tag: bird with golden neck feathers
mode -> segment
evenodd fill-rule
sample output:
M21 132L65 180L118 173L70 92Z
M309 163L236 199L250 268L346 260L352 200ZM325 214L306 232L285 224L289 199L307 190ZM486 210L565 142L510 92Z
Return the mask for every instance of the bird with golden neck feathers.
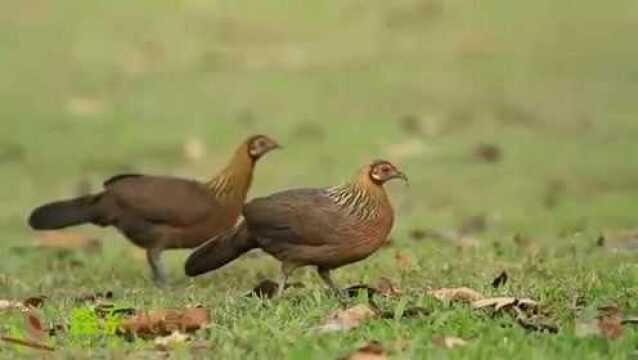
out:
M195 248L209 239L232 227L237 221L251 185L256 162L267 153L279 147L276 141L264 135L256 135L244 140L237 149L226 167L208 182L202 182L172 177L129 174L116 176L106 181L102 192L73 199L46 204L34 210L28 220L32 228L38 230L50 230L88 223L100 226L112 226L116 228L135 244L145 249L154 280L159 283L165 282L165 274L161 265L161 254L164 249Z
M360 169L350 181L342 185L323 189L304 189L290 190L253 200L244 207L244 218L237 226L198 248L188 259L184 269L188 276L197 276L219 268L232 261L251 249L260 248L281 261L283 277L280 283L280 291L284 289L287 279L297 268L315 265L321 277L332 290L339 291L329 275L332 270L367 258L383 245L390 233L394 222L394 212L384 187L385 183L393 179L407 180L405 174L388 161L378 160Z

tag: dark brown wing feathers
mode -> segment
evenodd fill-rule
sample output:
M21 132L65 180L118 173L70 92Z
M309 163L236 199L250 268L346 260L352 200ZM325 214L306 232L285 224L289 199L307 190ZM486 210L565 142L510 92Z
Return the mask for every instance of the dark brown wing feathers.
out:
M134 215L154 223L162 223L174 226L187 226L197 222L215 212L220 211L221 206L210 193L205 186L197 182L178 178L146 176L126 176L110 182L106 188L104 196L112 197L116 204L124 210Z

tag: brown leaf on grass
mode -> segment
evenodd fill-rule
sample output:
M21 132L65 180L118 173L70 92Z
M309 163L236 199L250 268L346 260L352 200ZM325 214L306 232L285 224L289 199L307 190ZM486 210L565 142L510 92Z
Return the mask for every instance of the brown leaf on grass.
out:
M97 239L87 236L83 234L65 231L47 231L38 233L38 238L35 244L36 247L47 248L73 250L84 250L88 252L98 252L101 248L101 242Z
M0 340L9 343L34 349L52 352L55 351L55 348L48 345L32 341L3 336L0 336Z
M582 338L594 336L599 337L603 337L612 340L621 337L624 331L623 327L624 321L622 311L615 305L599 307L597 310L588 309L583 316L576 320L575 325L575 330L576 336Z
M615 339L620 338L623 334L623 315L619 307L613 305L609 306L599 307L598 327L601 333L605 338L610 339Z
M372 341L363 345L355 352L347 356L340 358L340 360L384 360L388 359L387 353L382 344L376 341Z
M178 331L174 331L171 335L163 337L159 337L154 340L155 345L158 350L163 351L170 351L174 347L187 342L190 341L190 336L189 336Z
M201 329L210 324L209 312L203 308L193 308L195 309L177 310L170 309L145 312L139 312L127 319L123 320L119 327L120 332L126 334L134 334L143 337L148 337L167 336L176 331L184 333L192 333Z
M402 293L401 289L396 286L391 279L385 277L381 277L377 282L375 287L378 292L383 295L390 297L400 296Z
M23 311L25 322L25 328L29 339L38 342L40 342L46 338L47 332L45 328L39 315L34 311L34 310L30 309L24 312Z
M631 230L607 231L601 236L604 240L603 242L603 246L611 250L620 251L638 251L638 229L633 229Z
M504 271L497 277L496 277L492 283L492 287L496 289L506 285L509 279L508 273Z
M0 300L0 311L13 310L18 310L20 311L27 310L22 302L7 300Z
M5 342L38 350L51 351L56 350L52 347L43 343L47 336L47 332L40 317L32 307L26 307L21 303L19 303L21 307L20 309L24 315L25 327L28 339L21 339L3 336L0 339Z
M559 332L559 328L555 325L549 322L541 310L540 304L533 300L524 298L504 297L497 297L480 300L472 303L473 308L477 310L483 310L490 309L495 313L505 313L510 315L520 326L529 331L555 334Z
M527 310L535 311L539 308L539 304L535 301L530 299L524 298L519 299L514 297L497 297L495 298L491 298L483 299L476 301L472 303L473 308L478 309L485 309L492 308L497 312L510 309L515 307L524 311L529 311Z
M34 296L26 299L22 302L25 307L30 308L28 307L34 308L38 308L43 306L44 302L47 298L46 296Z
M348 331L357 327L364 323L366 321L377 316L377 312L374 309L367 305L358 305L351 308L333 313L329 316L327 321L316 329L319 333L330 332Z
M447 336L437 336L432 338L432 342L435 346L449 349L453 349L464 346L468 345L468 342L460 338Z
M559 327L549 322L542 316L534 314L526 314L524 311L517 307L512 307L513 315L517 323L526 330L535 332L556 334L560 331Z
M432 296L441 301L450 302L463 302L470 303L482 300L484 298L482 294L472 289L465 287L459 288L445 288L433 290L428 291L428 294Z

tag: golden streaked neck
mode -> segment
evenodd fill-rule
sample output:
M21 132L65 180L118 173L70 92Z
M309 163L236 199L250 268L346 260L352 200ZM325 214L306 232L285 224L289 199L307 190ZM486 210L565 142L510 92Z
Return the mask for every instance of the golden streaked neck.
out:
M389 206L388 198L383 186L375 183L369 178L367 171L363 171L351 181L347 183L327 189L328 196L333 199L335 203L347 211L363 220L372 220L379 217L384 206Z
M245 144L238 148L227 166L217 175L206 184L212 193L219 199L245 200L252 181L254 165L254 160L250 158Z

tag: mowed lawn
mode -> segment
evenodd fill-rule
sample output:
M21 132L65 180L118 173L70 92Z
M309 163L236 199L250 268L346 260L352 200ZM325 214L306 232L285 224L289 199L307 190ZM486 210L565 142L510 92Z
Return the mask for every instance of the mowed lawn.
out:
M600 306L617 305L626 316L638 315L638 116L637 7L634 1L587 2L521 2L440 0L290 2L286 1L86 1L8 0L0 12L0 264L0 301L46 295L40 314L46 326L61 325L67 328L44 340L58 350L53 356L85 356L154 358L160 356L153 341L124 338L100 332L87 336L68 330L77 311L93 305L75 301L84 294L112 291L115 306L147 310L201 305L210 311L212 325L169 353L172 357L327 359L348 355L367 341L380 341L391 358L622 359L638 355L638 333L635 325L626 325L618 338L583 334L583 325L593 322ZM28 229L25 220L32 208L44 202L100 189L102 179L127 171L205 179L217 172L244 136L266 132L287 147L259 162L251 198L287 188L328 186L347 180L358 167L371 159L386 158L398 164L410 177L410 185L391 184L387 187L398 215L391 243L365 261L334 272L339 285L375 284L385 276L402 291L398 296L377 300L393 317L372 319L348 332L318 334L314 329L343 305L330 294L312 270L297 272L292 280L305 285L267 301L244 295L261 281L279 276L278 262L257 251L214 273L194 280L184 278L182 266L188 251L166 254L171 286L161 290L151 285L144 254L114 231L85 227L69 231L100 240L98 249L56 248ZM557 335L525 330L510 315L473 310L468 304L440 302L427 294L428 289L470 287L488 296L526 297L540 302L544 320L560 328ZM27 336L20 312L0 310L0 336ZM0 342L0 358L41 356L37 351ZM466 345L449 350L432 339L449 336L466 340ZM503 271L509 275L505 286L493 288L492 281ZM426 308L428 314L401 316L412 307ZM347 307L368 302L364 295L349 300Z

